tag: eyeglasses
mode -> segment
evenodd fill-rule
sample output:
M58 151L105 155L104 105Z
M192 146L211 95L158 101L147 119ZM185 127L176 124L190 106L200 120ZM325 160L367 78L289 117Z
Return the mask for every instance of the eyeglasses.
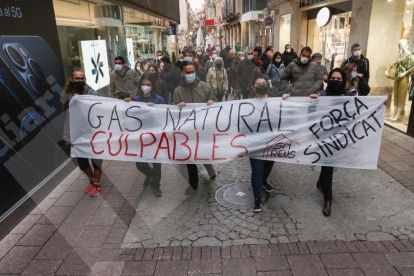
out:
M84 82L86 81L86 78L82 78L76 77L71 79L76 82L81 82L79 81Z

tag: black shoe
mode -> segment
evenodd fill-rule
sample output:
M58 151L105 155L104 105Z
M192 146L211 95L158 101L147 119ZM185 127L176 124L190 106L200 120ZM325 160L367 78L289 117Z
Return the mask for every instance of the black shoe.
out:
M264 183L263 186L267 192L274 192L274 188L270 185L268 183Z
M320 190L323 194L324 192L321 182L318 180L316 185L318 190Z
M258 213L262 211L261 207L262 201L260 199L256 199L255 201L255 205L253 209L254 214L255 213Z
M194 189L192 190L197 190L198 188L198 181L196 182L190 182L190 186Z
M329 217L331 214L331 207L332 201L330 200L324 200L323 211L323 215L327 217Z
M155 197L161 197L162 196L162 192L158 186L157 188L153 188L153 193Z
M147 176L143 184L143 187L146 188L150 186L152 178L151 176Z

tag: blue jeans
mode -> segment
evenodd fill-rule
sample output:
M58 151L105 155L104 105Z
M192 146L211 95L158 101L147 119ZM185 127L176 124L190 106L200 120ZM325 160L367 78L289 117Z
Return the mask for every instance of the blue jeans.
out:
M255 200L256 199L260 199L260 201L262 197L261 192L262 188L262 184L267 183L267 179L271 172L273 167L274 161L262 160L254 159L250 158L250 162L252 170L251 181Z

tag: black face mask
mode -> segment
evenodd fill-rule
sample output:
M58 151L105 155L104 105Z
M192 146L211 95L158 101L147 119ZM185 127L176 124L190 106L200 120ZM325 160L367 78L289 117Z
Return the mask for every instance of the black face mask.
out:
M216 64L217 69L218 68L221 68L223 66L221 65L223 64L220 63Z
M267 93L268 89L268 87L266 86L259 86L261 87L257 87L256 86L255 91L258 95L265 95Z
M327 90L328 90L330 94L336 95L340 95L344 93L344 83L343 81L333 80L329 80Z
M85 82L80 81L78 82L73 82L73 85L77 91L82 91L85 85Z

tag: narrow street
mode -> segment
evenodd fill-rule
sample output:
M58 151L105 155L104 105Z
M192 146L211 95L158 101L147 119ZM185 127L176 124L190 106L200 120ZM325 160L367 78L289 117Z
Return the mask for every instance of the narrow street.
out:
M110 161L105 162L102 194L94 199L84 193L85 178L79 169L75 170L13 230L0 243L0 275L7 275L179 275L371 275L413 275L412 261L414 256L414 184L413 180L414 152L414 139L388 128L384 132L378 171L337 169L334 174L334 203L331 217L323 217L321 210L323 199L314 184L319 172L317 167L277 163L270 178L276 189L264 205L263 213L255 214L250 210L238 210L226 208L215 202L215 191L224 184L248 182L250 174L246 158L214 166L219 172L217 180L210 180L205 170L197 192L186 195L188 184L182 165L167 165L161 185L164 195L155 199L149 189L143 189L143 175L136 170L134 163Z

